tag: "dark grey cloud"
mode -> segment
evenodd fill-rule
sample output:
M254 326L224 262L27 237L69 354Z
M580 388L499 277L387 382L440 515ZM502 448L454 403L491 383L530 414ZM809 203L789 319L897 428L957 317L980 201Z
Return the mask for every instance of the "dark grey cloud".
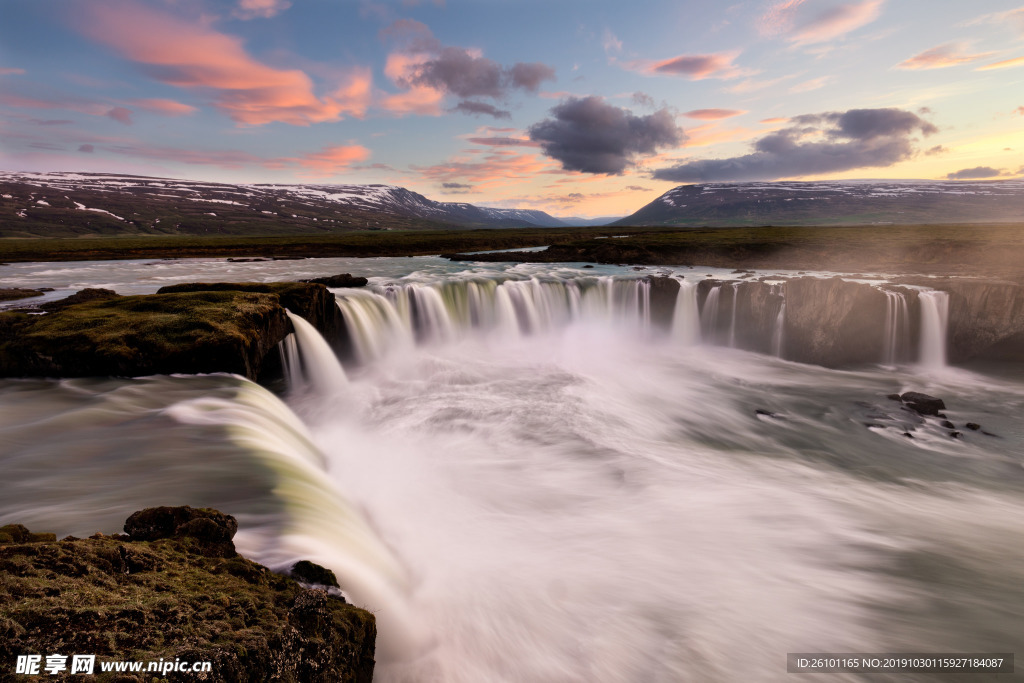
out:
M532 92L536 92L542 82L549 80L555 81L555 70L551 67L542 63L536 62L534 63L517 63L511 67L508 71L512 86Z
M947 153L951 150L941 145L937 145L932 147L925 151L925 155L929 155L929 156L942 154Z
M953 180L982 179L996 177L1002 175L1002 170L989 167L978 166L973 168L963 169L947 174L947 179Z
M412 85L426 86L445 91L462 98L477 97L486 97L498 100L504 100L512 89L520 89L535 92L542 81L555 79L554 69L541 63L517 63L508 69L485 57L472 55L462 47L442 47L436 57L419 65L407 80Z
M79 146L78 151L84 153L92 153L95 151L95 147L91 144L83 144Z
M480 103L478 98L488 98L497 103L505 103L513 91L518 90L535 93L544 81L555 80L555 68L539 62L516 63L509 67L460 47L442 45L424 23L410 19L402 19L394 22L381 32L382 39L397 43L401 51L411 54L426 55L430 58L411 66L406 73L394 81L401 87L429 87L458 97L464 100L450 110L471 114L485 114L499 118L507 118L510 113L497 107Z
M442 188L449 189L471 189L474 187L471 185L454 182L446 182L442 184Z
M454 107L450 111L474 115L488 115L496 118L510 118L511 115L509 111L501 109L493 105L482 102L470 100L465 100L460 102Z
M629 111L606 103L602 98L592 96L584 98L570 98L552 109L553 116L531 126L529 130L530 139L539 143L546 155L559 161L565 170L599 174L621 174L638 155L653 154L660 148L677 146L686 139L685 133L676 125L673 115L665 108L645 116L636 116Z
M764 180L838 172L861 168L886 167L911 157L915 152L916 134L931 135L939 129L910 111L891 109L858 109L842 112L797 116L790 119L791 127L776 131L757 140L750 154L726 159L698 160L654 171L653 178L681 182Z

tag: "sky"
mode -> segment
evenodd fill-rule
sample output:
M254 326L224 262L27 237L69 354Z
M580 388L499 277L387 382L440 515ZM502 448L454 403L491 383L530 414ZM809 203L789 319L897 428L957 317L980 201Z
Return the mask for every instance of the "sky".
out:
M626 216L680 183L839 179L998 179L1024 176L1024 4L984 0L750 0L745 2L576 0L0 0L0 170L106 172L230 182L291 183L385 183L406 187L436 200L544 210L555 216Z

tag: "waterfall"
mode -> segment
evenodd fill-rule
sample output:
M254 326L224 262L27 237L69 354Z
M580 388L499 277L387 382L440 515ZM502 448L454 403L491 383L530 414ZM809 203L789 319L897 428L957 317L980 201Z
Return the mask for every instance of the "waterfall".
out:
M909 318L908 307L905 295L901 292L883 290L887 298L886 322L884 332L884 351L883 362L890 365L907 359L907 343L909 332Z
M293 354L289 350L291 342L286 338L285 343L286 371L291 389L295 391L307 385L319 393L333 393L348 384L345 373L333 351L314 326L298 315L286 310L294 329L294 342L298 352Z
M730 323L728 344L730 348L735 348L736 344L736 327L738 303L738 299L739 283L735 282L731 284L732 294L732 306Z
M717 333L720 297L722 286L718 285L710 290L705 301L703 309L701 313L701 326L703 333L704 340L711 343L715 342L718 335Z
M949 297L948 293L940 291L927 291L918 293L921 307L921 333L919 363L927 367L944 367L946 363L946 350L948 327L948 311Z
M651 327L650 284L646 279L604 277L567 279L463 279L431 284L419 283L395 283L336 293L336 297L356 359L361 363L370 362L396 349L407 349L416 344L445 343L458 340L471 334L507 338L547 333L578 321L603 323L617 328L647 332Z
M684 280L680 282L680 287L677 297L673 317L672 338L683 345L694 345L700 341L701 327L701 322L698 310L698 301L697 297L698 283Z
M780 307L774 323L772 339L772 355L782 358L782 354L784 339L784 327L786 304L785 295L785 291L780 287L778 294L782 297ZM775 293L775 286L772 286L772 293Z

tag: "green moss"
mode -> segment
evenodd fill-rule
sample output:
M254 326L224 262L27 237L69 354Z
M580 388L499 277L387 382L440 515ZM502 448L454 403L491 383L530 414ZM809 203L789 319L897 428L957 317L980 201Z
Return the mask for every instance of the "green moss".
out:
M0 546L0 661L13 661L19 654L66 652L96 654L101 659L172 660L176 658L213 661L217 680L266 681L273 673L288 670L297 681L370 681L376 623L370 613L316 591L308 591L295 582L241 557L226 559L189 553L183 538L143 542L108 536L83 540Z

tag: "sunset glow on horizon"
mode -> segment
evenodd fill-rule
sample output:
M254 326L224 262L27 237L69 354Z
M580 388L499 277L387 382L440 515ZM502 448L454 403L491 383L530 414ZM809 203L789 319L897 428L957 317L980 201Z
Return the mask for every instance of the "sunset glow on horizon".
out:
M731 4L654 1L639 3L573 0L555 2L250 0L5 0L0 27L0 170L124 173L228 182L317 183L384 183L403 186L436 200L544 210L556 216L619 216L629 214L676 185L695 182L842 179L1003 179L1024 175L1024 5L993 0L970 3L881 0L753 0Z

